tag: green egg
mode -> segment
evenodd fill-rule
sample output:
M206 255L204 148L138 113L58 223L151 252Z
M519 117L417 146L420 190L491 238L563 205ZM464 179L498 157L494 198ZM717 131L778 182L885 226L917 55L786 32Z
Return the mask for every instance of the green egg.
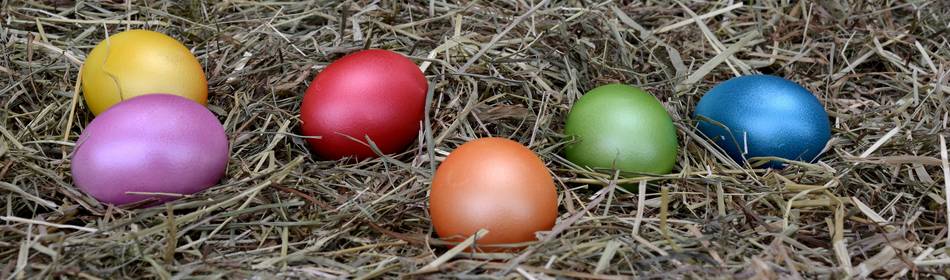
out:
M584 167L597 168L617 169L626 172L653 174L666 174L672 171L677 157L677 144L676 130L668 113L662 105L655 97L639 88L621 84L608 84L590 90L574 104L566 120L565 134L574 139L565 149L566 158L576 164Z

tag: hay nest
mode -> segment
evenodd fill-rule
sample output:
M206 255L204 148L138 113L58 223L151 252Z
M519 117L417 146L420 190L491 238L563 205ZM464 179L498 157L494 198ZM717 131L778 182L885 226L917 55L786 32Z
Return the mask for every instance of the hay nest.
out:
M479 277L543 279L560 278L861 278L941 277L950 273L947 239L947 132L950 71L949 7L946 1L758 1L754 3L638 1L349 1L334 3L251 1L12 1L0 3L0 200L4 200L0 228L0 278L169 279L216 278L464 278ZM75 78L86 53L107 34L141 27L167 33L188 45L204 65L210 84L209 107L225 125L233 146L227 175L219 186L161 207L127 210L99 204L72 186L69 158L77 137L92 118L81 99ZM515 139L539 153L556 176L561 208L557 227L525 250L514 253L474 254L449 251L433 234L425 206L433 168L454 148L470 139L492 135ZM330 62L351 51L373 47L409 54L425 71L433 90L427 123L416 145L401 154L361 162L323 161L311 155L299 134L298 105L311 78ZM820 161L778 171L745 168L729 162L695 131L690 113L701 95L719 81L750 72L787 76L816 93L833 118L833 138ZM678 128L680 154L674 174L651 177L620 173L621 182L650 181L658 190L640 194L613 187L613 171L580 169L561 158L563 120L573 102L585 91L609 81L642 86L665 103Z

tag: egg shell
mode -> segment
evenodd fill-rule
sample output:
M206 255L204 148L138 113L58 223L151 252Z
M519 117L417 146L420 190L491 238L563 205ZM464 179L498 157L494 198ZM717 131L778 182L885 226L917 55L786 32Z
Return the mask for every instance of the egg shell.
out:
M828 115L820 102L810 91L795 83L781 77L766 75L748 75L730 79L717 85L702 97L696 107L694 115L698 121L698 129L713 141L738 163L744 163L748 159L754 157L776 157L791 160L810 162L815 161L831 137L831 133ZM767 163L765 167L782 168L786 164L774 160Z
M594 168L617 169L627 172L655 174L666 174L672 170L676 161L678 145L675 128L669 115L660 102L652 95L638 88L622 84L609 84L594 88L581 97L573 106L566 119L565 132L573 142L566 146L565 151L566 158L577 165Z
M554 225L557 215L557 195L553 179L542 160L526 147L517 142L502 138L482 138L465 143L458 147L440 164L433 178L429 204L429 211L436 233L446 240L461 241L484 227L489 233L476 242L483 245L518 243L536 240L535 232L550 230ZM501 247L479 246L478 251L501 251Z
M391 51L374 49L356 52L343 57L330 64L317 75L309 87L302 101L301 110L302 131L304 135L322 137L307 139L312 150L322 158L334 160L352 156L359 159L375 157L376 153L365 143L367 135L384 155L401 151L416 139L423 116L428 83L417 65L402 55Z
M202 105L179 96L164 94L149 94L126 100L108 109L88 124L77 142L72 159L72 173L75 184L83 191L103 203L119 205L150 199L160 202L170 201L176 197L132 194L126 192L138 192L184 194L193 194L216 184L224 174L228 163L228 140L223 127L214 115Z
M87 105L92 112L97 115L123 100L150 93L164 93L182 96L202 104L206 104L208 87L205 75L199 61L183 44L173 38L158 32L136 29L115 34L102 41L90 52L81 69L83 96Z

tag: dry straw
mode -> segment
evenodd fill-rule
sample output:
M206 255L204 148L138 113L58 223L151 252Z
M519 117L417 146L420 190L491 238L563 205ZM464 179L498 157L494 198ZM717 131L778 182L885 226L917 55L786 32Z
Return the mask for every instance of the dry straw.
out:
M755 279L837 278L938 278L950 274L947 189L948 163L945 140L950 106L950 9L946 1L507 1L130 1L0 0L0 201L0 279L384 278L486 277L535 279L718 278ZM226 179L212 189L162 207L129 211L100 204L75 189L68 170L74 142L92 117L78 95L78 70L86 53L105 36L133 28L145 28L167 33L188 45L206 68L211 93L209 107L227 127L233 149ZM556 177L562 214L557 227L518 253L473 254L451 249L434 237L426 210L428 185L435 167L453 148L470 139L491 135L512 138L528 145L544 159ZM299 132L298 105L311 76L340 55L370 47L405 53L419 63L431 82L428 113L417 143L403 153L357 163L320 161L309 153ZM831 115L834 135L820 161L779 171L744 168L734 163L698 134L689 115L701 95L717 82L748 72L786 76L815 92ZM640 85L657 96L669 110L678 127L681 150L675 174L651 176L585 169L567 162L559 154L567 141L561 133L565 114L583 92L608 81ZM640 183L639 192L615 187Z

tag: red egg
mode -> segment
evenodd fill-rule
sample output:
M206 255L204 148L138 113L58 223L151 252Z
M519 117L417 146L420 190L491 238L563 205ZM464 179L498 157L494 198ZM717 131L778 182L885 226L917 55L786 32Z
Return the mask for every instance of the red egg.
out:
M306 92L301 107L302 131L304 135L321 137L308 139L311 149L321 157L333 160L351 156L361 159L376 156L366 141L367 136L384 154L398 153L414 141L417 136L424 113L424 107L428 84L425 77L415 63L400 54L385 50L365 50L347 55L329 65L317 75Z

